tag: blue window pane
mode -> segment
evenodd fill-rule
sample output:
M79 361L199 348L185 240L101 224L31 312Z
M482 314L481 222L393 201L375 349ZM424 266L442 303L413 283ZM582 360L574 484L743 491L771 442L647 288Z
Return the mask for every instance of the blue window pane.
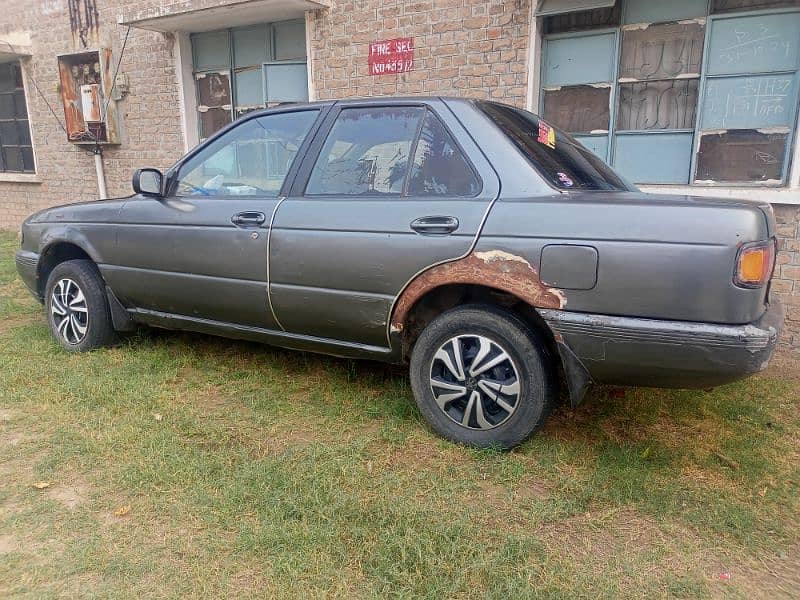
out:
M543 81L545 86L565 85L606 82L611 81L613 77L615 57L615 33L583 36L548 40L546 46L546 57L544 66Z
M797 77L794 73L787 75L765 75L749 77L729 77L708 79L702 109L701 128L708 129L787 127L791 126L797 99Z
M235 80L236 106L241 107L261 106L264 104L263 91L262 69L258 69L239 72L234 75Z
M703 17L707 14L707 0L674 0L655 2L651 0L628 0L625 6L624 19L625 24L666 22Z
M192 36L192 42L194 57L194 70L199 71L225 68L229 68L230 62L230 53L229 36L227 31L218 31L214 32L196 34Z
M263 25L259 26L237 29L233 30L234 61L236 67L243 67L247 66L260 65L270 60L268 40L268 28Z
M307 72L306 63L273 63L264 65L264 74L266 82L266 99L268 103L281 102L302 102L308 100Z
M800 42L800 13L775 14L718 19L712 21L708 54L707 74L713 75L724 74L771 72L795 69L798 65Z
M576 135L575 138L577 140L584 146L600 158L605 161L607 160L608 140L608 136L580 136Z
M685 184L689 183L693 137L691 133L628 134L615 136L614 165L617 170L634 183L670 184Z
M306 58L305 22L301 20L292 21L280 22L274 24L275 47L275 60L285 60L302 59Z

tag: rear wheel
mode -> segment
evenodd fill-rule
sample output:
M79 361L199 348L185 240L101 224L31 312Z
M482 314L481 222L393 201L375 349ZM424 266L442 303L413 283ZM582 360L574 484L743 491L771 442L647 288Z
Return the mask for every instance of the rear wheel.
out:
M48 320L52 334L66 350L79 352L91 350L109 345L115 340L115 336L103 280L96 266L90 260L72 260L61 263L54 268L47 280L45 297Z
M467 305L442 313L428 325L418 339L412 352L410 369L412 389L419 408L434 430L451 441L477 447L513 448L544 424L556 395L556 382L550 358L541 341L527 325L512 313L487 305Z

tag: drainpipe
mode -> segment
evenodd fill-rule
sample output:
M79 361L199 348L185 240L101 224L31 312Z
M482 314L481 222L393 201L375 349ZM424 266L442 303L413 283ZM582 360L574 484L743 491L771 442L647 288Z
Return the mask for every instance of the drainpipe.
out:
M102 155L102 149L98 144L94 151L94 158L98 188L99 196L100 200L108 198Z

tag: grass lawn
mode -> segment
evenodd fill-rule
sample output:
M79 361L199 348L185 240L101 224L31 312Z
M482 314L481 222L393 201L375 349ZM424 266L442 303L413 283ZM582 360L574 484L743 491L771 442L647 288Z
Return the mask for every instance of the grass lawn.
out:
M440 598L797 597L800 593L800 376L795 365L712 391L595 390L578 410L559 407L542 433L511 453L476 451L449 444L430 433L414 406L404 369L298 353L210 337L147 330L126 338L117 348L74 356L59 349L48 333L42 308L24 291L13 266L14 235L0 233L0 597L273 597Z

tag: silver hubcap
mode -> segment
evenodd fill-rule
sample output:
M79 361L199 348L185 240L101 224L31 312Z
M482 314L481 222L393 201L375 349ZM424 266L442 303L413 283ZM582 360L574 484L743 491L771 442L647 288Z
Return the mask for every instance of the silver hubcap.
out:
M474 335L462 335L450 339L436 351L431 365L430 380L431 390L438 406L451 419L464 427L481 430L497 427L509 419L519 405L520 385L518 370L510 355L497 343L484 336Z
M58 334L69 344L79 344L84 338L88 328L88 309L85 297L79 286L72 279L61 279L54 285L51 295L51 314Z

